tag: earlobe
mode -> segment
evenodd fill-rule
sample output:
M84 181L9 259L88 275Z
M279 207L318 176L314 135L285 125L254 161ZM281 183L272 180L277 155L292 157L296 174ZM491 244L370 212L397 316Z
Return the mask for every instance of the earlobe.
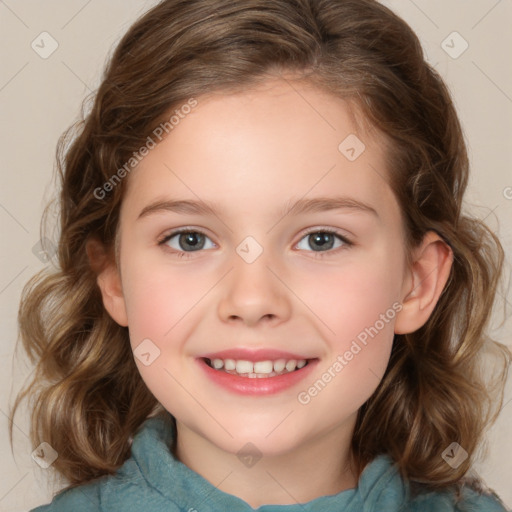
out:
M101 291L104 307L115 322L122 326L128 326L126 307L123 293L121 279L117 268L114 262L109 258L100 242L91 239L87 244L87 253L91 267L97 276L97 283Z
M438 301L448 280L453 262L453 253L450 247L434 232L427 232L421 245L414 251L412 267L409 269L410 277L407 281L407 285L402 302L402 309L396 318L395 327L395 334L404 334L416 331L426 323Z

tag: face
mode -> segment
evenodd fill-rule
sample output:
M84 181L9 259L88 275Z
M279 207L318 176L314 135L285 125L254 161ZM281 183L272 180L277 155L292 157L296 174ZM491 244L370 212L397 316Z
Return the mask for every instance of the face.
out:
M114 314L121 323L127 323L139 371L154 396L177 419L177 423L223 451L235 453L249 441L265 454L283 454L332 432L352 429L358 410L376 389L388 363L400 303L410 286L406 276L403 227L399 207L388 184L383 143L357 126L346 102L306 85L271 80L256 89L235 95L218 94L197 99L198 104L157 147L153 148L131 174L121 210L119 260L124 312Z

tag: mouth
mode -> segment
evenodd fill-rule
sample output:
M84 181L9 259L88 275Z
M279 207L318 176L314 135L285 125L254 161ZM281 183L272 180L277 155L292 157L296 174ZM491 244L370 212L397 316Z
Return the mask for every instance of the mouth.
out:
M206 357L202 359L206 365L214 370L236 376L254 379L271 378L297 372L308 365L314 359L286 359L282 358L274 360L269 359L257 361L252 361L241 359L236 360L228 358L224 359L218 358L208 358Z
M294 388L311 376L314 369L319 362L319 358L307 358L284 352L272 351L251 352L240 350L230 350L213 354L209 354L196 358L197 363L205 376L215 387L219 386L231 393L249 396L257 396L274 395Z

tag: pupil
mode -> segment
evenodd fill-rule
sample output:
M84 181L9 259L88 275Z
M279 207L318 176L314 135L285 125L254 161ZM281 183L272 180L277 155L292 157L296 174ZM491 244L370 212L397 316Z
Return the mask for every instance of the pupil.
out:
M315 233L310 235L311 246L313 249L315 245L322 249L328 249L332 248L333 244L333 238L331 233L325 233L318 232L320 233Z

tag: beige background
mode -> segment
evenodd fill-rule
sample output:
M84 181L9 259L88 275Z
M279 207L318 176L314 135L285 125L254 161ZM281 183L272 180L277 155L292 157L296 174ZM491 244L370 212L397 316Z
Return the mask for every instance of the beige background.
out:
M103 64L110 49L132 22L154 2L129 0L70 0L66 1L0 0L0 75L1 143L0 229L1 233L0 310L1 322L0 353L3 369L0 376L0 511L20 512L49 501L51 495L46 482L46 472L33 462L27 436L27 418L21 414L16 421L14 458L8 442L6 412L15 392L31 370L22 360L14 359L17 305L22 285L45 264L32 252L39 239L39 224L43 206L54 192L53 171L55 145L59 136L77 117L82 99L97 87ZM512 69L510 65L510 52L512 48L512 2L508 0L389 0L385 2L408 22L420 37L428 57L446 80L453 93L466 133L473 170L471 185L467 198L477 216L486 219L500 235L506 248L509 274L512 249ZM488 458L475 465L488 484L500 494L508 506L512 506L512 444L511 440L512 394L509 380L502 414L490 433ZM59 44L55 52L44 60L30 45L45 30ZM512 326L510 319L512 300L510 292L507 297L508 321L500 328L494 329L494 335L510 346ZM45 50L51 49L50 39L46 39ZM458 55L465 45L469 45L464 53ZM451 35L456 30L462 37Z

